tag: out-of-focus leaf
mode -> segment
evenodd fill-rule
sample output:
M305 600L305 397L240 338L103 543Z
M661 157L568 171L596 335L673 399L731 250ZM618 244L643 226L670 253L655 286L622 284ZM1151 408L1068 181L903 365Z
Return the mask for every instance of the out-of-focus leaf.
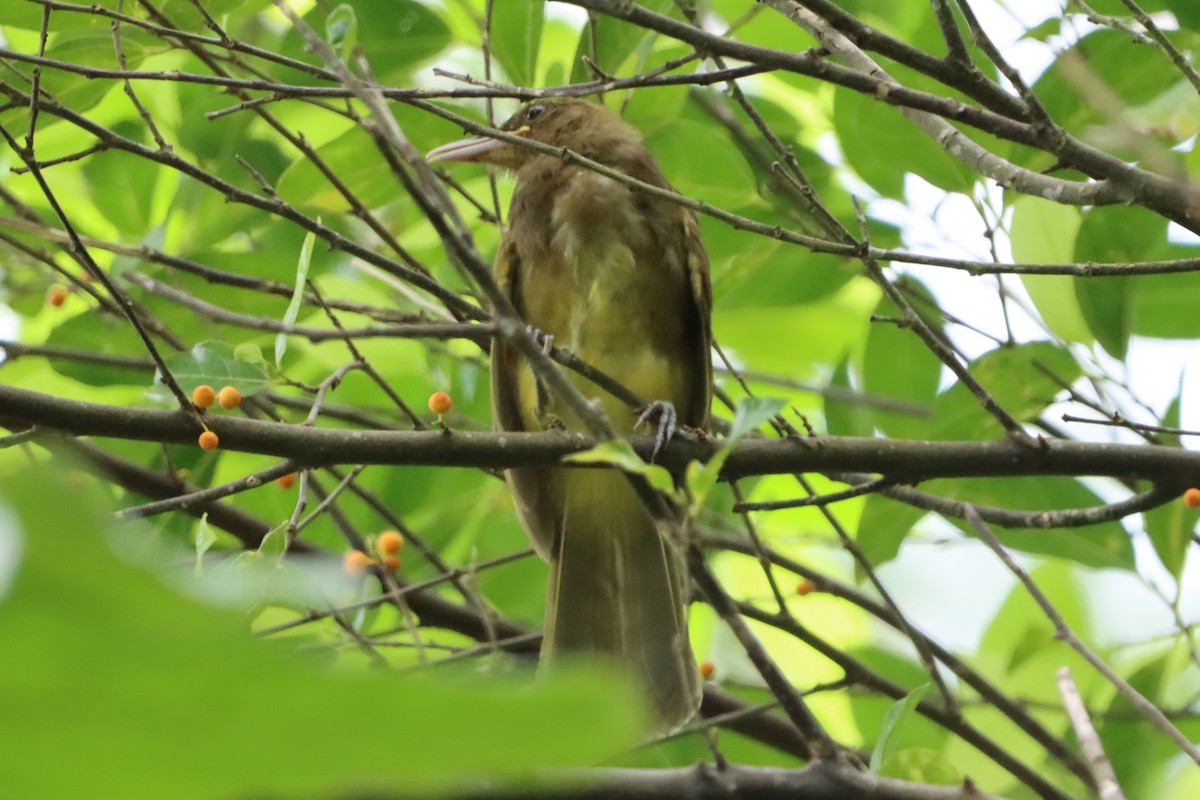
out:
M1028 476L1015 478L942 480L925 483L922 488L937 495L981 505L1029 511L1079 509L1104 505L1105 501L1077 480L1058 476ZM1134 570L1135 562L1130 535L1119 522L1111 521L1080 528L1032 528L1010 529L992 525L999 539L1008 547L1026 552L1057 557L1088 567ZM970 526L960 519L949 520L971 535Z
M512 83L522 86L531 86L535 85L545 3L541 0L510 0L495 6L491 22L490 40L491 52L500 63Z
M874 566L878 566L896 557L905 538L916 523L926 516L926 512L873 493L867 497L857 528L856 541L868 562Z
M87 312L67 319L52 330L45 344L55 347L95 354L100 357L96 360L51 357L47 360L56 372L91 386L128 385L144 385L152 371L143 342L127 320L93 312ZM117 363L103 363L104 355L130 360L128 366ZM146 362L139 367L135 362Z
M183 551L164 559L145 550L145 532L126 528L110 537L100 535L106 510L94 493L70 487L48 471L30 470L0 482L0 503L15 525L0 528L0 552L15 571L0 593L0 636L7 644L0 694L7 724L0 726L0 782L15 797L213 798L245 794L301 797L378 791L380 787L418 794L443 791L474 775L512 780L525 777L532 766L588 765L633 744L638 704L628 687L605 674L566 672L535 685L510 679L469 684L376 671L347 677L250 637L241 614L210 608L165 587L162 575ZM273 759L246 743L286 742L289 758ZM388 737L373 735L362 722L382 716L390 720ZM47 496L71 496L71 503L45 503ZM63 751L72 753L69 769L58 760Z
M603 14L598 14L590 18L588 25L583 28L571 67L570 82L575 83L590 81L594 78L582 60L585 55L602 70L609 74L618 74L620 67L643 39L648 39L652 34L645 29ZM639 6L660 14L670 14L677 9L672 0L643 0Z
M932 407L936 397L943 366L941 362L909 327L894 322L901 316L900 310L884 296L872 315L883 319L871 323L863 360L863 389L868 394L912 402L919 406ZM907 438L920 438L929 426L928 418L872 409L871 414L875 425L889 435ZM932 295L919 283L907 279L915 292L932 300Z
M728 139L711 127L685 120L676 120L665 125L645 139L645 144L656 156L664 173L680 193L729 208L735 208L758 200L754 178L741 155ZM679 146L679 142L688 142L686 147Z
M443 50L451 41L450 32L439 13L416 0L353 0L352 6L357 22L358 46L369 62L373 75L383 83L398 82L417 64ZM312 63L314 57L306 52L302 35L291 29L283 38L280 49L284 55ZM314 31L326 31L328 16L339 18L343 14L334 7L316 4L302 18ZM291 69L280 70L289 80L310 83L314 78Z
M125 236L136 241L145 235L151 226L152 203L156 183L163 168L150 160L119 151L107 151L91 155L82 163L82 172L88 182L88 188L97 209ZM142 125L123 121L112 127L118 135L137 140Z

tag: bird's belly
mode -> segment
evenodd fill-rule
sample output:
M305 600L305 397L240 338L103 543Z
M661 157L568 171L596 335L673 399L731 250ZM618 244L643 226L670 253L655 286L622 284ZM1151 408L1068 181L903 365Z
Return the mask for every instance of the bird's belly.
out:
M583 360L618 381L645 401L667 400L679 405L686 403L684 365L675 342L664 341L663 314L670 314L669 276L652 266L638 265L631 249L616 235L601 237L595 227L587 232L588 241L578 246L564 246L559 250L565 257L555 265L561 272L558 280L546 280L543 285L556 287L552 294L535 290L525 310L528 323L555 337L555 344L567 348ZM585 397L599 399L606 415L618 431L631 431L635 418L628 406L572 371L566 373ZM542 411L549 413L572 428L579 425L554 397L543 398ZM523 381L522 394L537 391L531 374ZM532 289L540 282L534 277Z

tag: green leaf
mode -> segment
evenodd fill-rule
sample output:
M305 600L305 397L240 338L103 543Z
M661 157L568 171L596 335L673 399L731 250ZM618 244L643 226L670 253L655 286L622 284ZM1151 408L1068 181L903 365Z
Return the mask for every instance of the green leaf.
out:
M352 6L357 22L357 45L368 60L372 73L383 83L402 83L414 66L438 53L451 43L450 31L438 13L415 0L353 0ZM335 8L326 13L329 7L318 3L303 16L304 21L316 31L327 30L327 18L334 17L337 24L344 14ZM303 39L298 32L289 29L279 49L283 54L306 61L312 58L305 50ZM278 68L280 73L294 80L297 74L291 69Z
M144 385L153 370L141 339L127 319L91 312L86 312L67 319L52 330L45 343L53 347L83 351L101 357L95 361L49 357L48 362L55 372L90 386ZM108 356L131 360L127 366L116 363L104 363L101 359ZM146 361L141 367L134 364L140 361Z
M697 462L689 463L685 477L690 497L689 514L694 518L717 482L723 466L737 441L780 413L787 403L785 399L768 397L753 397L740 400L736 408L730 434L725 444L702 466Z
M932 684L925 684L910 692L891 707L885 716L881 732L870 757L869 767L871 771L877 773L885 762L890 760L896 750L904 724L912 717L919 703L930 689Z
M203 570L203 557L216 542L218 538L208 523L208 516L206 512L200 519L197 525L195 541L195 570L198 576Z
M1115 206L1093 208L1085 214L1076 240L1075 260L1082 262L1133 263L1158 257L1166 244L1167 219L1141 208ZM1131 277L1076 277L1074 281L1079 305L1090 328L1106 351L1118 359L1124 359L1133 325L1132 302L1136 279Z
M978 175L944 150L926 134L902 116L899 110L879 100L850 90L838 89L835 93L833 121L846 159L858 174L882 195L898 199L903 196L904 176L907 171L915 174L937 187L950 192L969 192Z
M1135 335L1179 339L1192 339L1200 337L1200 316L1194 312L1200 305L1200 273L1192 272L1166 275L1140 276L1131 279L1132 293L1132 330ZM1197 251L1195 247L1170 246L1169 250L1160 254L1165 257L1196 257Z
M224 385L234 386L244 397L266 388L272 381L263 369L237 359L234 348L225 342L217 341L200 342L188 351L166 354L164 361L173 376L187 394L203 383L219 390Z
M287 549L287 532L288 524L286 521L274 527L264 536L258 548L258 553L273 563L279 563L286 553Z
M1014 347L1000 347L982 355L970 365L970 372L1005 410L1018 421L1031 421L1037 417L1063 388L1046 371L1069 386L1081 373L1080 367L1068 351L1050 342L1041 341L1022 344ZM962 383L956 383L938 397L933 414L936 425L930 433L938 439L985 439L1003 434L1002 428Z
M740 400L737 405L731 431L729 435L727 447L735 443L741 438L773 418L781 412L787 403L784 399L771 397L753 397Z
M358 22L353 6L343 3L334 8L326 20L325 34L327 42L336 51L340 52L343 62L348 63L353 51L357 44L357 32Z
M742 155L730 141L711 125L705 125L685 119L674 119L645 138L645 145L655 156L665 175L678 192L727 208L735 208L756 202L758 198L756 182ZM687 142L686 146L680 146L680 142Z
M1078 209L1039 198L1021 195L1012 201L1013 215L1009 230L1013 258L1020 263L1073 263L1076 235L1082 222ZM1022 275L1021 280L1042 317L1051 329L1065 340L1090 344L1093 338L1076 300L1073 277L1066 275Z
M664 467L644 462L627 440L613 439L601 443L586 451L571 454L563 458L563 462L585 464L607 464L618 468L625 472L642 476L653 489L672 498L677 498L677 492L671 475Z
M873 493L867 497L857 528L856 541L870 564L877 567L896 557L904 540L918 522L926 516L926 512Z
M152 226L152 205L157 182L164 169L150 159L135 157L123 152L113 150L92 154L84 160L81 168L96 209L126 237L135 241L145 236ZM118 135L138 141L144 129L140 123L120 122L112 126Z
M294 327L303 303L303 298L306 287L315 238L315 234L310 231L305 237L301 249L297 265L293 292L282 321L287 328ZM276 336L274 357L276 368L281 368L283 359L287 349L287 333L281 332Z
M1074 281L1076 297L1084 317L1099 344L1114 358L1123 360L1127 353L1132 327L1132 294L1131 277L1107 277L1100 280L1076 277Z
M942 372L942 363L910 328L885 320L898 318L901 311L889 300L883 296L873 314L884 319L870 324L863 361L863 391L868 394L909 401L931 409L936 399ZM900 413L872 410L870 416L876 426L889 435L906 438L920 438L929 426L929 419ZM905 277L906 282L921 296L933 299L927 289L917 282Z
M623 64L643 40L655 35L643 28L606 15L595 15L582 30L571 68L570 83L588 82L594 78L583 62L582 57L587 55L602 70L609 74L618 74ZM672 0L643 0L638 4L643 8L661 14L668 14L677 8Z
M282 646L256 641L248 632L243 612L209 607L165 584L189 578L190 570L177 571L184 552L158 553L147 530L124 522L120 531L107 531L108 509L98 492L68 485L58 473L32 468L0 480L0 506L7 521L0 534L6 581L0 582L0 639L6 644L0 691L6 723L0 727L0 780L11 797L171 798L177 800L243 796L318 797L386 791L409 795L441 795L471 776L527 781L530 769L589 765L634 744L639 702L631 688L609 673L565 671L538 681L475 674L466 682L449 677L413 677L382 670L335 672ZM309 584L320 582L335 603L353 597L328 580L340 568L312 561L306 569ZM267 757L262 747L287 741L288 758ZM389 735L379 737L364 720L388 719ZM71 497L70 503L46 503L46 497Z
M509 0L501 6L495 6L491 21L490 40L492 53L500 63L511 82L520 86L534 86L536 82L536 73L545 5L543 0Z
M982 505L1031 511L1079 509L1105 505L1105 500L1076 479L1058 476L1027 476L1010 478L968 479L931 481L922 488L941 496ZM1004 546L1026 552L1057 557L1088 567L1134 570L1135 560L1130 535L1119 522L1112 521L1084 527L1064 528L1025 528L1015 529L992 526ZM971 536L970 526L958 519L950 519L952 523Z
M1143 513L1146 533L1159 559L1167 571L1178 580L1181 576L1192 541L1192 535L1200 521L1200 509L1192 509L1178 499ZM1184 375L1181 374L1179 389L1163 417L1162 424L1168 427L1179 427Z

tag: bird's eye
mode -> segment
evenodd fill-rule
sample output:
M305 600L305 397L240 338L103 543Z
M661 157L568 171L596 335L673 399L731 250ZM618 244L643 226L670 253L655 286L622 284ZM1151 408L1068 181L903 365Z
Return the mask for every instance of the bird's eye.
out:
M533 105L528 108L526 112L526 119L532 121L541 115L544 111L545 107L541 105Z

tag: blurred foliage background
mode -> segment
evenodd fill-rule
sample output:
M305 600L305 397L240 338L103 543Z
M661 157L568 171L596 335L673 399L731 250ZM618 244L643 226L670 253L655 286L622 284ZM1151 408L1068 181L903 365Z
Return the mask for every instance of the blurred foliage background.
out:
M352 791L439 791L471 774L520 779L532 768L587 765L671 767L713 760L704 727L637 746L642 709L620 678L593 670L532 683L547 570L528 550L504 485L492 469L289 463L269 455L117 435L86 439L55 435L0 402L0 420L11 433L0 453L1 793L11 797L329 796ZM1046 438L1178 447L1191 420L1181 366L1200 339L1200 251L1180 217L1135 189L1120 203L1073 203L1002 188L872 94L771 64L726 86L703 73L756 62L748 56L717 64L691 42L575 5L516 0L359 0L290 4L351 70L389 90L387 107L415 154L461 135L438 111L498 124L532 88L582 84L639 129L677 192L740 219L699 215L712 269L720 419L748 395L781 398L783 424L824 434L953 442L1002 437L1003 424L914 330L913 314L1023 429ZM365 122L370 115L281 11L265 0L66 3L8 0L0 19L0 122L8 143L0 152L0 382L62 399L133 408L178 407L128 316L139 319L180 388L237 386L241 408L210 413L341 430L430 428L429 394L450 393L452 431L489 430L486 335L419 336L406 327L486 318L480 293L457 266L424 208L384 159ZM1004 797L1084 798L1097 792L1056 689L1055 670L1068 665L1127 796L1188 799L1200 790L1196 763L1073 648L962 517L961 502L1017 512L996 531L1076 635L1192 742L1199 740L1195 510L1178 500L1046 526L1037 512L1102 508L1149 491L1145 482L1083 475L942 478L920 484L921 501L885 486L830 504L736 513L733 507L838 492L859 481L843 475L768 475L717 486L697 525L715 573L832 736L879 773L926 785L973 782ZM1197 172L1200 88L1190 56L1200 45L1200 15L1191 0L1049 4L1033 18L1020 3L643 1L640 6L716 36L797 56L819 42L781 13L795 4L848 33L903 86L1030 124L1026 115L952 77L972 74L1016 98L962 10L1000 38L1048 118L1082 146L1184 187ZM721 731L715 742L730 763L799 767L760 677L710 607L692 607L692 642L727 710L761 708L777 724ZM479 255L490 262L513 181L472 165L439 172ZM1014 168L1079 186L1102 179L1040 141L1017 143L986 123L957 129ZM406 537L398 573L345 574L341 558L390 528ZM257 486L154 513L117 511L270 472ZM954 21L975 73L948 59L943 13ZM837 229L875 252L871 266L847 251ZM1118 276L1070 270L1093 263L1132 267ZM943 687L930 687L929 658L940 662ZM814 237L807 248L761 230Z

